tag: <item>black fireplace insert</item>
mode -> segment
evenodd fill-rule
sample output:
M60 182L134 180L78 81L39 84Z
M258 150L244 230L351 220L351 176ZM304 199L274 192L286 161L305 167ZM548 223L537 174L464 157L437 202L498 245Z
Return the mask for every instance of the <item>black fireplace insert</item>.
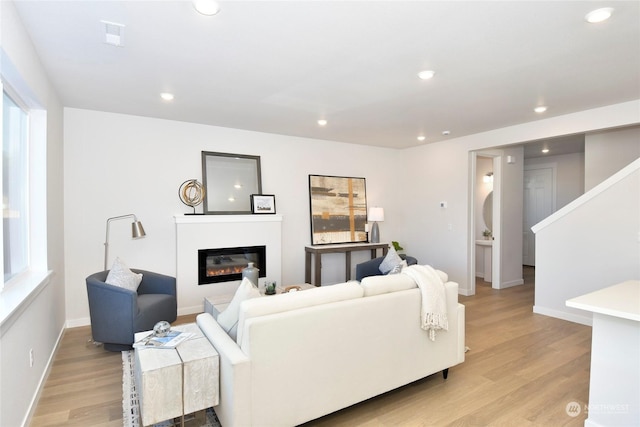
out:
M200 285L240 280L242 279L242 270L247 267L249 262L253 262L255 267L259 269L259 277L266 277L266 246L252 246L248 247L220 248L204 249L198 250L198 284Z

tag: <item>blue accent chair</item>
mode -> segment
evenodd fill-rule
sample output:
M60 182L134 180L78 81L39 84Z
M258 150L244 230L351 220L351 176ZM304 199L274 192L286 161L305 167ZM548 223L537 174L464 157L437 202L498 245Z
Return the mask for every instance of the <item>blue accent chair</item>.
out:
M385 257L381 256L373 259L356 265L356 280L360 281L364 278L369 276L382 275L382 273L379 269L380 265ZM413 265L417 264L417 259L413 257L402 254L398 255L404 260L406 260L408 265Z
M109 351L120 351L131 350L135 333L152 329L156 323L162 320L172 322L177 319L176 278L148 271L132 269L133 273L143 273L143 278L136 292L130 290L105 283L109 271L98 272L86 278L86 283L90 312L92 335L94 341L103 343L105 349Z

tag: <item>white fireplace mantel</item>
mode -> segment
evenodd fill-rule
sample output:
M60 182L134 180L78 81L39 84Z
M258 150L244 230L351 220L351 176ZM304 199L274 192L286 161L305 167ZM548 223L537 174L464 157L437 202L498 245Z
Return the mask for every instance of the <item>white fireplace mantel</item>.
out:
M258 223L263 222L282 222L282 215L265 214L255 215L188 215L178 214L174 216L176 224L199 224L222 223L235 223L242 222L240 223L254 222Z
M257 246L265 245L266 249L266 277L261 279L281 282L282 263L281 259L282 247L281 237L282 215L261 214L257 215L175 215L176 231L176 272L179 315L203 312L204 298L213 296L233 294L241 281L236 281L198 285L198 250L211 248Z

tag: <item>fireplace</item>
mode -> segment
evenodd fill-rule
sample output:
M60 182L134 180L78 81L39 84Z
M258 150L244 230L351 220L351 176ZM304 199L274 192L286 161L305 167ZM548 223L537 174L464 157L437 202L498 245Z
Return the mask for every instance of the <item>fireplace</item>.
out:
M259 277L266 277L266 246L252 246L248 247L220 248L204 249L198 249L198 284L201 285L207 284L233 281L242 279L242 270L247 267L249 262L253 262L255 267L259 269Z

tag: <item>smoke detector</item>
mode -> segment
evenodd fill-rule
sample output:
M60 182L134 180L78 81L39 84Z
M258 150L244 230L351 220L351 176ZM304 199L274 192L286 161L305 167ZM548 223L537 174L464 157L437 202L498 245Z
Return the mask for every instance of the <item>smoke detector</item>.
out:
M123 46L123 41L124 31L125 25L117 23L101 20L103 21L99 21L104 25L105 37L104 43L119 47Z

